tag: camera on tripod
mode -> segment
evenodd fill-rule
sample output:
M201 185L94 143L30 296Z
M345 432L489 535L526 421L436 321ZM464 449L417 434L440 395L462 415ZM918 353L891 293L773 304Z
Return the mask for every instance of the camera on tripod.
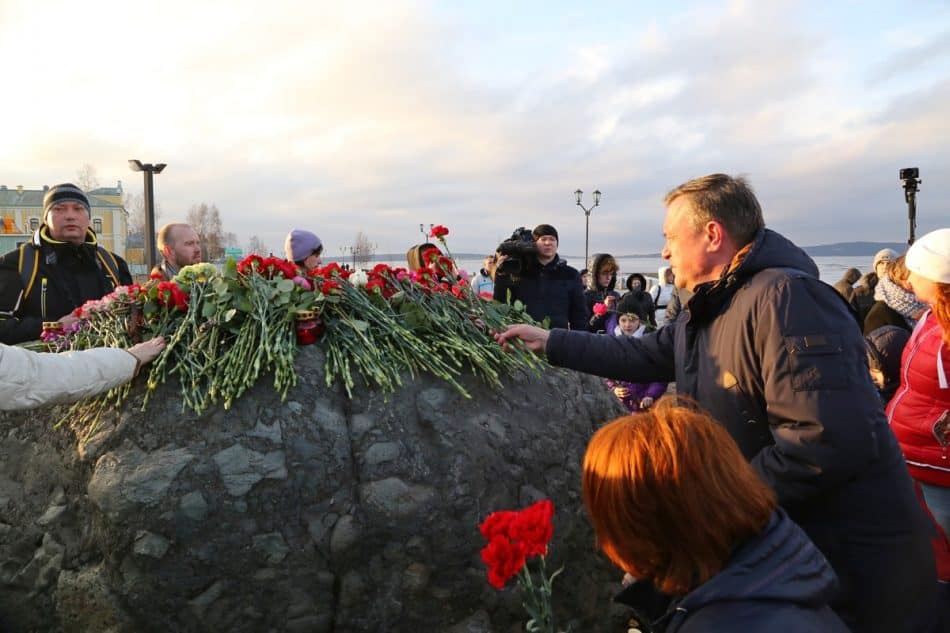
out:
M909 232L909 237L908 244L912 245L915 239L916 217L916 193L919 191L918 186L921 182L919 175L919 170L917 167L900 169L899 175L905 195L905 201L908 206Z
M509 238L499 244L495 251L507 257L498 267L497 273L512 275L518 275L538 265L538 250L531 231L524 227L518 227Z

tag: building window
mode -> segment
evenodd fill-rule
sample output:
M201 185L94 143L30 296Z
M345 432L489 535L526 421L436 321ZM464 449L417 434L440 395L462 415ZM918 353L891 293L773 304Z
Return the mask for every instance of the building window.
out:
M95 233L100 234L102 233L102 219L98 218L94 218L96 219L93 219L93 229Z
M39 218L35 217L31 217L29 220L29 226L30 232L36 231L39 227L40 222Z

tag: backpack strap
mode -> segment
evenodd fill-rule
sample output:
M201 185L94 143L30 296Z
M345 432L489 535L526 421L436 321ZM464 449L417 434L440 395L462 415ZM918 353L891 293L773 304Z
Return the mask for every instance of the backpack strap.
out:
M98 258L108 274L111 278L113 283L113 289L121 285L119 278L119 270L117 261L114 255L109 251L101 246L97 246L97 254Z
M21 280L23 290L20 301L26 298L30 293L35 282L38 270L39 256L39 249L31 243L25 243L20 245L19 249L18 268ZM30 252L27 252L28 248Z

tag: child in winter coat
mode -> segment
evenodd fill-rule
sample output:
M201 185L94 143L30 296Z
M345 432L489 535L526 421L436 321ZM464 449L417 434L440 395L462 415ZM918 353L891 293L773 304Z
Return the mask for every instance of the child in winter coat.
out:
M606 383L629 412L636 412L647 409L661 396L666 392L667 386L666 382L636 383L607 379ZM647 330L647 325L642 323L640 317L634 313L627 312L620 315L619 322L614 332L614 336L640 338Z
M904 348L911 334L903 328L893 325L886 325L876 329L865 337L865 344L871 378L877 388L885 407L890 401L900 384L901 359Z

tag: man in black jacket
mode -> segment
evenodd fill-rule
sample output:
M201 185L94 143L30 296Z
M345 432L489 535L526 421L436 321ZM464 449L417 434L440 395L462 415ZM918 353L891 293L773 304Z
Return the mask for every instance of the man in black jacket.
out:
M832 606L855 631L931 631L936 615L936 578L928 531L901 454L867 371L863 338L847 306L831 287L819 281L817 267L800 248L765 227L758 201L744 179L716 174L685 183L667 194L663 257L671 262L677 285L693 292L682 319L640 339L600 337L580 333L515 326L496 336L501 343L518 336L534 351L546 351L551 363L615 379L634 381L676 380L677 393L694 397L728 430L747 458L777 494L780 503L823 552L839 576L841 591Z
M528 267L517 275L507 274L500 269L505 256L500 257L493 292L494 300L505 302L519 300L523 303L528 314L539 322L549 317L551 327L567 328L587 331L587 321L584 302L584 290L578 272L557 256L558 234L553 226L541 223L531 232L537 249L537 266Z
M88 300L101 298L119 285L132 283L131 274L123 259L97 245L96 234L90 230L91 211L88 199L81 189L70 183L63 183L50 188L44 196L44 218L29 244L5 254L0 260L0 342L10 344L39 339L44 321L60 321L65 327L78 320L71 312ZM31 274L22 274L25 269Z

